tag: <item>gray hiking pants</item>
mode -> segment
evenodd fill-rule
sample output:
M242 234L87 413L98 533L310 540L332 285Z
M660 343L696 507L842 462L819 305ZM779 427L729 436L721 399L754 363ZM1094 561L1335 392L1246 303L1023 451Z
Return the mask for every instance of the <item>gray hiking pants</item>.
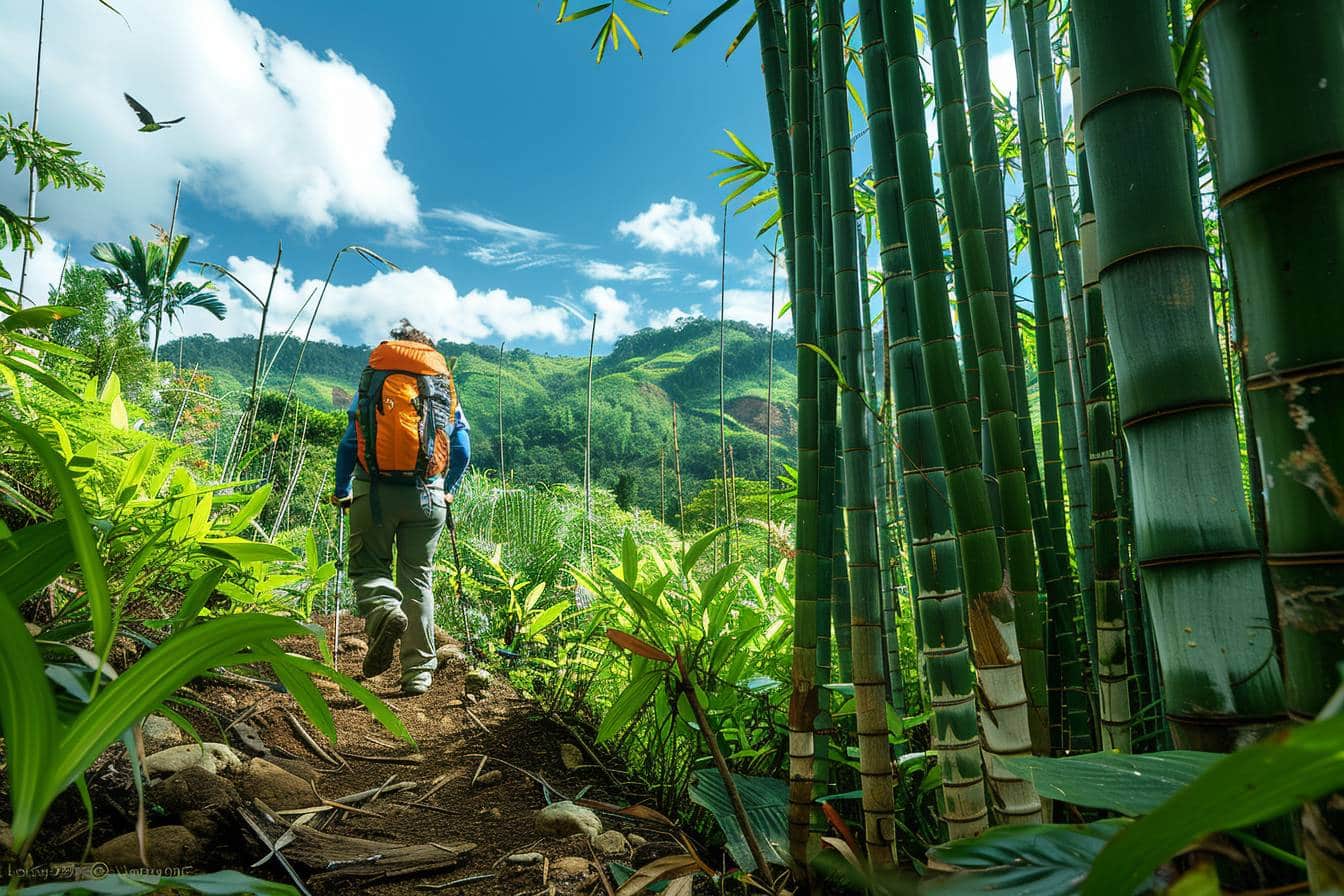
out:
M409 623L400 645L401 679L404 683L433 672L437 666L434 632L434 601L431 584L435 550L446 519L445 498L442 488L422 489L411 485L379 484L380 524L374 522L368 482L356 478L352 488L353 501L350 508L349 567L358 613L365 618L370 638L392 609L401 607ZM392 569L396 547L395 576Z

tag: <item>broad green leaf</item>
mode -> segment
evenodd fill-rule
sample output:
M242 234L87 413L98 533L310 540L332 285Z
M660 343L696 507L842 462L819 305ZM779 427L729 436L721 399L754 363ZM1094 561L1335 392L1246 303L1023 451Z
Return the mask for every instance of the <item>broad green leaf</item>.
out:
M1099 855L1083 893L1093 896L1132 890L1157 867L1188 844L1216 831L1246 827L1291 811L1309 801L1344 788L1344 714L1294 728L1281 730L1252 746L1221 758L1200 776L1130 828Z
M544 610L528 624L524 636L529 640L535 639L540 633L557 620L570 608L570 600L561 600Z
M354 680L330 667L309 658L292 654L285 654L281 661L311 676L325 677L336 683L345 691L361 703L388 732L414 746L415 741L399 717L388 708L386 704L365 687Z
M622 730L630 722L649 700L656 688L662 683L664 673L659 669L650 669L630 682L609 708L603 719L596 738L597 743L603 743Z
M757 842L766 861L772 864L787 864L788 846L788 784L781 779L765 777L749 777L733 773L732 777L741 799ZM742 833L726 789L716 770L699 769L691 774L688 793L692 801L710 812L724 833L727 847L737 864L745 871L756 871L756 863Z
M16 432L38 456L57 489L69 531L72 546L82 572L93 626L95 649L100 656L106 656L114 636L112 606L104 569L92 528L84 509L77 487L68 470L49 443L37 431L1 413L0 419Z
M1125 819L1108 819L1086 825L1029 825L996 827L975 838L959 840L934 847L929 851L929 869L953 873L938 879L926 888L931 894L966 894L990 892L1007 896L1035 896L1046 893L1058 896L1078 893L1092 862L1105 845L1131 822ZM1107 894L1131 894L1142 878L1130 889L1107 889Z
M225 532L230 535L237 535L244 531L255 518L260 514L271 494L272 484L268 482L250 494L224 528Z
M62 735L56 753L47 759L44 777L47 802L56 797L125 728L154 709L188 681L214 667L243 648L293 635L309 635L310 631L292 620L264 614L241 614L213 619L181 631L146 653L98 694Z
M116 490L117 502L124 505L134 499L154 457L155 449L153 443L145 443L132 457L123 471Z
M741 565L739 561L727 565L716 571L701 587L700 605L702 609L709 607L723 588L737 572Z
M681 560L681 569L684 574L689 574L696 564L701 556L719 536L727 530L727 526L721 526L707 533L691 545L684 554Z
M74 562L75 556L68 528L64 520L56 520L19 529L0 542L0 596L16 606L26 600L51 583Z
M16 607L8 601L0 601L0 640L5 646L0 652L0 719L4 726L12 832L15 845L22 851L36 834L52 798L45 780L48 764L52 761L58 735L56 728L57 708L45 675L43 660Z
M129 430L129 422L127 410L120 394L114 396L109 403L109 423L116 429L123 431Z
M111 372L103 386L98 393L98 400L105 404L111 404L114 399L120 397L121 393L121 386L119 377L115 372Z
M1131 816L1147 814L1222 758L1221 754L1187 751L1167 751L1149 754L1095 753L1057 758L1037 757L1007 757L996 760L1007 770L1033 782L1042 796L1078 805L1108 810Z
M261 562L285 561L292 562L298 559L291 551L280 546L233 537L204 539L199 543L202 550L212 556L229 558L243 564Z
M624 534L621 550L622 578L631 587L638 587L639 551L632 534L627 528Z
M28 328L40 328L45 327L58 320L77 316L83 313L83 309L72 306L40 305L21 310L8 315L0 323L0 329L9 330Z
M191 584L185 595L179 609L172 621L174 629L184 627L194 621L199 615L209 598L217 588L228 567L220 563Z

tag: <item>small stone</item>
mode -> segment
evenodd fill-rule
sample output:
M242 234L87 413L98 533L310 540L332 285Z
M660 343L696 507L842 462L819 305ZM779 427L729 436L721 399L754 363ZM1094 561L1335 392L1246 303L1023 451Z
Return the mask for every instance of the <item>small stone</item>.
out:
M584 764L584 757L581 750L573 744L567 743L562 743L560 747L560 752L561 760L565 768L572 771L580 767Z
M313 679L318 689L329 694L334 694L341 691L341 686L336 682L326 677L318 676Z
M565 856L552 862L550 868L552 875L563 878L575 878L582 877L588 873L591 864L588 859L576 856Z
M414 717L417 722L421 725L426 725L430 722L429 717L424 711L417 711Z
M157 714L151 714L145 718L142 724L142 736L147 747L161 748L181 743L183 739L183 735L179 728L165 717Z
M476 694L469 693L465 695L466 702L473 704L479 703L479 699Z
M198 864L202 852L200 843L194 834L182 825L161 826L145 830L145 859L150 867L184 867ZM138 839L136 832L129 832L110 840L93 850L95 860L116 868L126 867L139 868L147 863L141 859Z
M481 694L489 688L492 680L491 673L483 669L476 669L466 674L465 683L466 694L469 696Z
M239 781L239 791L249 800L259 799L273 809L280 810L307 808L320 803L310 783L275 764L265 759L253 758L244 766Z
M594 812L586 808L577 806L571 801L559 801L543 808L536 814L535 823L538 830L542 833L557 837L565 837L581 833L591 839L598 837L603 831L602 822Z
M612 857L625 855L629 850L629 846L625 837L620 831L609 830L602 833L593 839L593 847L601 854Z
M468 659L467 655L457 646L450 644L445 644L437 649L436 654L438 662L441 666L453 663L466 663Z
M224 809L240 803L239 793L232 783L200 767L188 767L150 788L147 795L150 802L178 815L194 810Z
M362 639L352 636L345 636L340 639L340 645L343 650L360 653L366 653L368 650L367 642Z
M630 834L627 839L633 848L637 849L648 844L649 841L644 837L638 834Z
M269 756L265 758L271 763L306 781L317 783L321 778L321 774L310 765L302 760L292 759L276 756Z
M435 642L437 648L451 643L452 639L448 632L443 628L436 625L434 630Z
M496 769L485 772L478 776L475 783L477 787L488 787L496 785L502 782L504 778L502 771Z
M223 744L209 742L200 744L195 743L171 747L147 756L143 765L145 773L151 777L166 777L189 767L199 767L211 773L217 773L226 770L235 770L241 767L241 760L231 748Z
M223 821L219 812L209 809L192 809L181 813L179 817L181 825L189 830L199 839L203 841L213 841L219 835Z
M237 700L235 696L226 691L216 694L215 701L219 707L227 711L234 711L237 707Z
M497 807L481 808L477 814L483 817L494 820L498 820L502 818L502 811Z
M538 864L542 862L543 858L542 854L533 852L514 854L506 857L505 862L508 864L520 866L526 866Z

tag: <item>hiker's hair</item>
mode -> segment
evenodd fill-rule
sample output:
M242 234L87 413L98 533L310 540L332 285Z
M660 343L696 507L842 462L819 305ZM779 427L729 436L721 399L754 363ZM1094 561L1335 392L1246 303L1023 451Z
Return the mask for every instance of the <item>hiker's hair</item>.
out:
M407 319L403 318L390 332L392 340L416 342L432 347L435 345L433 339L410 323Z

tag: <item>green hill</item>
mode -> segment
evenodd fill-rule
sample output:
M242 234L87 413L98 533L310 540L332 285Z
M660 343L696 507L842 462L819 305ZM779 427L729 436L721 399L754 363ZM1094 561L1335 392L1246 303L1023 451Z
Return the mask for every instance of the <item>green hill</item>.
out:
M693 319L671 328L643 330L619 340L608 354L595 360L593 378L593 467L595 482L612 488L622 473L634 479L642 506L657 507L660 451L665 452L669 494L673 488L672 405L678 406L678 439L687 493L719 471L718 393L719 334L717 321ZM502 390L505 463L510 477L529 482L578 482L582 480L587 380L587 357L540 354L523 349L508 350L501 359L498 347L444 342L439 347L454 365L459 394L471 424L474 466L493 469L499 468L499 398ZM775 462L793 462L796 420L790 396L796 395L795 348L791 337L775 337L774 414L767 416L768 334L763 328L732 321L727 325L725 354L727 430L738 477L765 478L767 420L773 418ZM326 411L345 408L366 362L369 347L314 342L307 347L294 392L303 402ZM167 345L163 355L211 374L216 392L240 407L251 379L257 341L246 336L223 340L205 334ZM283 346L264 385L267 390L284 392L298 355L297 344Z

